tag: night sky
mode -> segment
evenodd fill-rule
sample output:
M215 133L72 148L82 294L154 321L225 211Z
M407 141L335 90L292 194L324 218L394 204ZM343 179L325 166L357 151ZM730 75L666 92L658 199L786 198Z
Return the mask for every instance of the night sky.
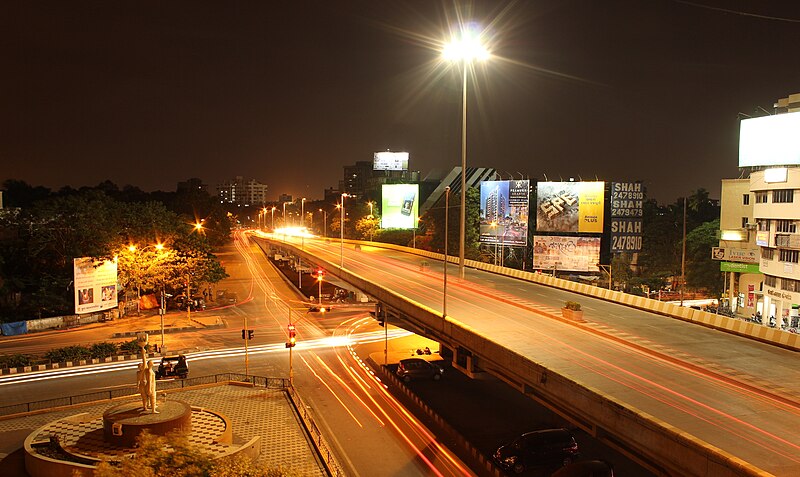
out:
M778 99L800 91L800 1L645 0L476 2L378 0L338 1L8 1L0 6L0 181L12 178L55 189L97 184L108 178L121 187L130 184L146 190L174 190L178 181L197 176L210 185L240 175L268 184L274 199L282 193L321 199L324 187L337 187L344 165L371 159L374 150L409 150L411 168L425 174L460 164L461 78L458 68L440 61L441 46L462 19L482 27L494 58L478 66L468 88L468 165L498 168L505 178L643 180L651 196L663 204L703 187L718 199L721 178L738 178L738 115L761 116Z

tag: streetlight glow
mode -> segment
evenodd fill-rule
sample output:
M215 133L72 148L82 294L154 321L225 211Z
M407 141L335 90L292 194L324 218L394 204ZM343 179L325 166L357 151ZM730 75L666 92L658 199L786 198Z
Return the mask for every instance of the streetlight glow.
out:
M443 48L442 55L446 61L458 61L471 62L476 60L481 61L489 59L491 55L484 45L481 42L479 35L475 35L471 30L466 29L462 31L462 38L454 38Z

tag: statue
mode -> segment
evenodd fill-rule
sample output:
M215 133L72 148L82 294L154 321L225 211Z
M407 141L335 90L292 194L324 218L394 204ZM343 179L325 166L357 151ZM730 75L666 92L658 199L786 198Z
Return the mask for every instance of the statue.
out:
M152 361L149 361L146 370L146 382L147 386L146 391L147 401L152 414L158 413L157 406L156 379Z
M148 361L146 356L145 349L149 340L149 334L140 331L136 336L142 360L137 369L137 388L142 399L143 410L149 410L153 413L158 413L157 409L156 388L156 379L152 361Z

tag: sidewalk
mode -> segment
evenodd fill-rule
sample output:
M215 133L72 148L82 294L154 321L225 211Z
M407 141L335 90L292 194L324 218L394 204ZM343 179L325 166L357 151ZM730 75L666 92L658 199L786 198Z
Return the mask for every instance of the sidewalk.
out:
M269 467L284 467L299 476L328 476L313 444L309 440L293 405L285 391L226 384L169 392L169 398L182 400L192 405L222 413L231 421L235 443L246 442L256 436L261 436L261 450L258 462ZM99 416L108 408L123 401L108 401L44 413L6 419L0 418L0 475L6 477L27 476L24 470L23 442L28 435L48 423L84 412Z

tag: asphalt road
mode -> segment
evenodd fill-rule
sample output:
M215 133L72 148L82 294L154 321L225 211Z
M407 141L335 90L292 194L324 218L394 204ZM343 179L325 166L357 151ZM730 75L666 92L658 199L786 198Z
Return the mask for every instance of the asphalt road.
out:
M673 319L586 297L579 298L585 312L586 323L566 323L556 318L564 301L576 298L570 293L469 269L465 280L456 279L457 267L450 265L447 303L448 316L465 324L477 332L555 371L611 396L620 403L651 415L719 449L775 475L800 475L800 373L796 372L797 354L786 350ZM362 245L358 251L350 244L344 248L345 268L410 300L438 310L442 308L442 266L434 261L422 272L420 266L421 257ZM339 245L306 238L305 247L327 262L331 271L339 266L340 255Z

